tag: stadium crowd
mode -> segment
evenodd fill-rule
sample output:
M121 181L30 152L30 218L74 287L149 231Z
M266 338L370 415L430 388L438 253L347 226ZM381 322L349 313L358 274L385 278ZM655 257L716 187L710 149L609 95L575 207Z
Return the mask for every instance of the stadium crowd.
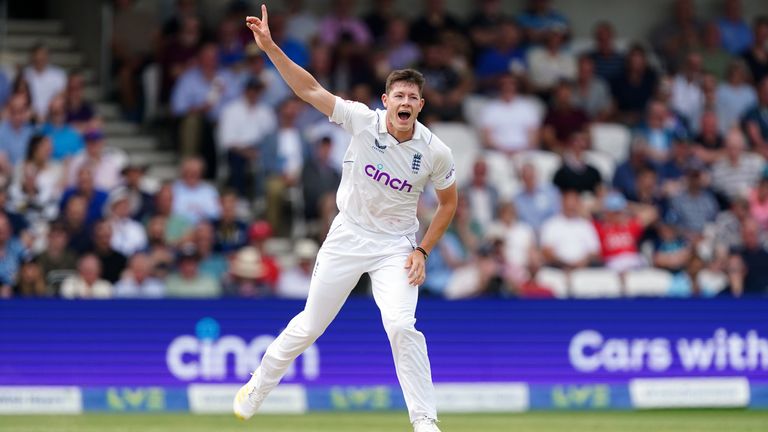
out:
M657 269L667 276L657 295L702 296L768 294L768 166L768 16L746 22L738 0L725 0L721 16L699 17L691 0L677 0L668 21L659 24L646 41L626 42L608 20L595 24L592 42L578 47L565 16L547 0L532 0L514 16L503 13L501 0L482 0L468 20L450 14L441 0L424 0L421 14L409 22L389 0L375 1L369 13L359 17L353 0L335 0L326 16L314 16L296 0L270 13L271 34L285 52L335 94L379 108L384 78L391 70L413 66L426 76L425 107L420 119L451 145L453 139L438 132L450 124L479 138L453 150L457 161L471 156L453 225L429 256L423 294L451 298L486 296L537 298L572 296L569 275L592 275L585 284L598 284L606 274L613 285L630 287L628 274ZM174 14L162 21L130 0L114 1L114 94L127 120L145 120L142 70L159 65L158 102L181 159L178 179L146 190L146 168L112 151L92 102L83 98L84 74L51 65L46 47L39 44L13 74L0 74L0 179L0 295L82 298L265 296L305 298L316 252L336 211L334 196L349 135L291 94L242 21L251 11L247 2L232 2L222 20L211 24L201 15L194 0L177 0ZM632 132L623 154L618 141L597 147L596 131L606 125ZM427 190L418 211L422 228L428 225L435 197ZM290 241L290 256L274 256L275 238ZM368 293L364 278L354 292Z

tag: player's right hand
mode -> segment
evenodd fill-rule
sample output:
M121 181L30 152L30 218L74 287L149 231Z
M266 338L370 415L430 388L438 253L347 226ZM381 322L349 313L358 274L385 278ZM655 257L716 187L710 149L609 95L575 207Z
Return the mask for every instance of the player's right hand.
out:
M253 32L254 38L258 46L264 51L272 42L271 34L268 25L268 15L266 6L262 4L261 8L262 16L261 18L250 16L246 17L246 26Z

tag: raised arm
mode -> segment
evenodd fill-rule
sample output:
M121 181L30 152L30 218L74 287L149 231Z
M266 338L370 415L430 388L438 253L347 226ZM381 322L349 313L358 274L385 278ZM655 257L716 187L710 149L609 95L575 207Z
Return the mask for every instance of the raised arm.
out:
M266 6L261 5L262 18L250 16L246 17L246 24L253 33L256 43L268 56L282 77L298 97L310 104L327 116L331 116L336 100L335 96L322 87L311 74L288 58L272 39L268 24L268 16Z

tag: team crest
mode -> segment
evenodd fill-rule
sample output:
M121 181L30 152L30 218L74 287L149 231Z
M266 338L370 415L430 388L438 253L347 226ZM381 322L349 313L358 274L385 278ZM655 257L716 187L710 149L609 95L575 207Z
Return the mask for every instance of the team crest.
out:
M375 138L374 146L373 148L378 151L382 153L387 149L387 146L385 145L381 145L377 138L376 140Z
M412 173L414 174L418 174L421 166L422 154L417 152L413 155L412 164L411 169L412 167Z

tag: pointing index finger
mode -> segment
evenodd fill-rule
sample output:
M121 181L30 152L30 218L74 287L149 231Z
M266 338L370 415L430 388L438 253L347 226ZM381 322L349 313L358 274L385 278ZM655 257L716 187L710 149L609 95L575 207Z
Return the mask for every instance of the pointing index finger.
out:
M267 23L268 25L268 16L267 9L265 4L263 4L261 6L262 16L262 20L266 26Z

